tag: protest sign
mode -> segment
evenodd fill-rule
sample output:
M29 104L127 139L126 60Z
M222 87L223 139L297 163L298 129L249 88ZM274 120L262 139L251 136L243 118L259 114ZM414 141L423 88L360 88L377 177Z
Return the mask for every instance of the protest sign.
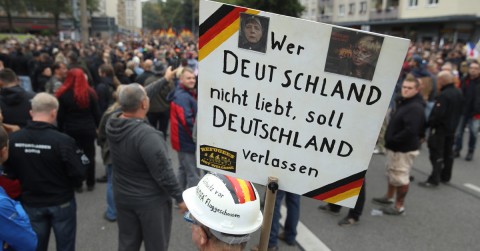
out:
M409 40L298 19L255 10L202 0L200 4L199 75L198 103L197 164L201 168L234 176L261 184L266 184L268 176L279 178L279 189L348 207L354 206L364 179L369 162L408 47Z

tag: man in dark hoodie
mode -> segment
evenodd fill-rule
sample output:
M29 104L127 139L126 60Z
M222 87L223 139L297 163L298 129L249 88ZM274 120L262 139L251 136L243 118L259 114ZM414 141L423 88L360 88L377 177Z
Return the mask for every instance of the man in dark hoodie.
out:
M418 183L423 187L437 187L440 182L449 182L451 178L454 159L453 148L455 130L459 122L462 110L462 105L464 101L461 92L454 85L454 75L449 71L441 71L437 76L437 84L441 89L440 95L437 96L433 109L428 119L428 126L430 129L428 140L428 144L430 159L432 166L432 172L427 181Z
M11 69L6 68L0 71L0 85L1 89L0 94L0 105L2 112L3 110L4 123L15 125L22 127L26 126L27 121L31 120L29 112L31 108L31 100L34 96L34 93L25 91L19 84L19 81L16 75Z
M387 170L388 184L386 196L378 198L373 198L373 202L383 205L388 205L395 204L391 207L386 207L382 210L385 214L392 215L400 215L404 213L404 201L409 188L410 178L410 172L414 159L419 153L420 145L424 137L425 125L425 114L424 116L425 103L420 93L420 83L412 74L408 74L402 84L401 96L396 99L396 107L393 112L385 134L385 146L387 150ZM396 201L393 200L396 195Z
M118 95L121 112L113 113L106 126L106 131L113 167L113 180L114 196L117 209L117 219L119 231L119 250L139 250L143 240L146 250L168 250L172 220L172 198L176 199L180 212L184 213L187 209L182 198L182 191L177 182L168 154L166 143L161 133L146 122L146 115L149 109L149 99L145 90L141 85L134 83L123 87Z

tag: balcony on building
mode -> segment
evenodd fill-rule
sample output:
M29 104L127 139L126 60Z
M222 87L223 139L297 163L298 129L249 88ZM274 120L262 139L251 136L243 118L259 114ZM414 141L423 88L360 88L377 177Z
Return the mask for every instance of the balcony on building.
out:
M398 6L388 6L384 9L380 8L372 9L370 12L370 17L369 15L370 20L383 20L398 19L399 17L399 15Z
M333 13L331 14L322 14L317 17L318 21L317 19L318 22L328 23L332 23L333 19Z

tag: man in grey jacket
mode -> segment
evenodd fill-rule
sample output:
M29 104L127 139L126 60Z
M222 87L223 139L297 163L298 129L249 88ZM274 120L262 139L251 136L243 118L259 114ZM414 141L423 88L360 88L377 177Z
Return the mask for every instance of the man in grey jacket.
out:
M124 87L119 94L119 100L121 112L113 113L106 127L107 139L109 143L112 161L114 167L113 176L114 197L117 208L117 219L119 231L119 250L139 250L143 240L146 251L155 250L167 250L170 237L172 213L172 198L176 199L181 214L187 210L182 198L182 191L177 182L168 154L165 140L161 132L149 125L145 118L150 106L148 97L144 88L138 84L131 84Z

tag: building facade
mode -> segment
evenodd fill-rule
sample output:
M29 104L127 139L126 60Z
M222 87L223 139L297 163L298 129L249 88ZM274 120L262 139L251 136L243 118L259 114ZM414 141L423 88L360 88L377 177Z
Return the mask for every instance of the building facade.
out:
M106 16L115 18L117 27L120 31L129 32L139 32L142 28L142 9L141 0L100 0L105 7L104 12Z
M302 3L306 8L302 18L348 27L408 38L414 41L449 42L477 42L480 38L480 1L476 0L310 0L303 0ZM317 8L311 8L315 3Z

